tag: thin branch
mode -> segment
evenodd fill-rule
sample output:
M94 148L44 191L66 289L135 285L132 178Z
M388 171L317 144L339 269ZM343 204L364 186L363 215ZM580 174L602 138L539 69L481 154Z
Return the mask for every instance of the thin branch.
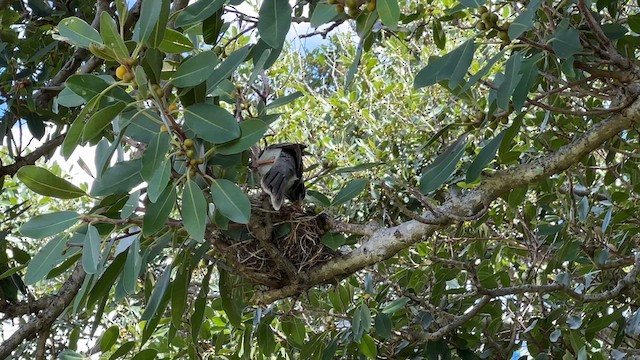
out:
M466 311L463 315L459 316L454 319L448 324L442 327L438 330L434 332L423 332L414 334L415 339L422 342L440 339L450 332L454 330L475 316L484 306L490 302L492 298L489 296L483 296L476 304Z
M41 146L32 152L23 157L16 157L15 163L3 166L0 166L0 177L7 175L12 176L22 167L26 165L33 165L36 161L42 157L47 155L56 149L63 141L66 134L61 134L45 143Z

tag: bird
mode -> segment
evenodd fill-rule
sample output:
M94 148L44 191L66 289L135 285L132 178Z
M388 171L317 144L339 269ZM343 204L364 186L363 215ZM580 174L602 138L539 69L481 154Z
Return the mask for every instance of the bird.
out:
M272 206L276 211L280 210L285 197L294 202L303 200L306 195L306 190L304 184L303 173L304 167L302 159L306 145L295 143L281 143L271 145L262 150L256 162L255 166L260 177L260 185L264 192L270 196L270 201Z

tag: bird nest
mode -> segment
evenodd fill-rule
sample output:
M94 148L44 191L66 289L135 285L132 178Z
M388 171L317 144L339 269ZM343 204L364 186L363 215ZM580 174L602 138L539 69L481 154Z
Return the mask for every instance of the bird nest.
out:
M271 288L277 288L300 281L299 277L312 267L327 262L339 254L324 245L321 240L329 228L326 214L316 214L312 208L304 208L295 204L282 206L279 211L274 211L267 200L263 197L252 199L251 221L248 225L238 226L231 226L216 242L223 262L237 273L253 283L265 285Z

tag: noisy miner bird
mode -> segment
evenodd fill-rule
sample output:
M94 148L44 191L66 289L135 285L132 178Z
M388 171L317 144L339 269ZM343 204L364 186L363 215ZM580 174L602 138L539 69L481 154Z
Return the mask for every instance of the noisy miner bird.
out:
M284 201L285 197L294 202L303 200L306 195L303 177L303 165L302 158L304 154L305 145L294 143L282 143L268 146L260 153L256 165L257 170L260 177L260 183L264 192L270 195L271 204L276 211L280 209Z

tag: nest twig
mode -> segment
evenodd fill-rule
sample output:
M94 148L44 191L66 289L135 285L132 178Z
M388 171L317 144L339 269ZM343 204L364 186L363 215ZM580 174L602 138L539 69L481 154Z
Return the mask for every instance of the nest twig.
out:
M327 232L328 226L326 215L322 214L317 214L311 209L306 209L296 204L285 205L278 211L273 210L264 198L253 198L252 204L251 222L245 226L234 226L232 231L225 232L213 243L221 252L222 261L233 268L242 276L253 283L267 286L271 288L277 288L290 284L302 282L307 270L315 266L328 261L336 256L336 252L323 245L321 240L323 235Z

